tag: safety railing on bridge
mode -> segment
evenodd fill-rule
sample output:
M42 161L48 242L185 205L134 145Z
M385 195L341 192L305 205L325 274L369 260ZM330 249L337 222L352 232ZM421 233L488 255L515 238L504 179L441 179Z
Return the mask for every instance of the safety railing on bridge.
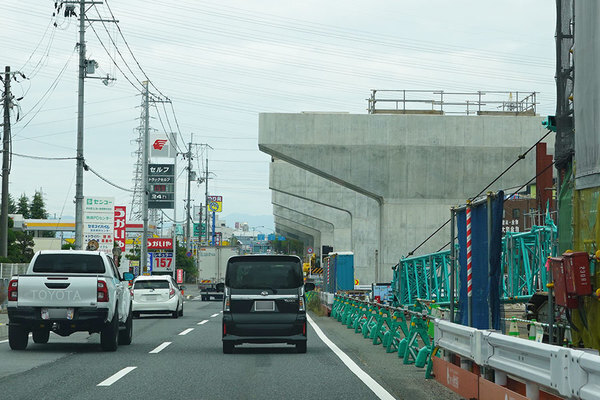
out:
M424 305L418 302L409 307L396 307L379 304L344 295L336 295L329 315L376 345L381 345L386 353L394 353L406 364L412 364L420 368L426 367L425 378L431 378L435 363L446 368L443 377L436 377L450 388L461 393L459 378L451 375L450 368L463 370L475 384L477 393L492 384L509 393L514 393L506 388L507 379L514 379L525 384L525 396L537 400L543 390L545 398L560 398L600 400L600 356L582 350L556 346L508 336L494 331L475 329L444 320L440 308ZM456 366L456 359L460 360L460 367Z
M371 90L371 96L367 100L369 114L422 114L445 115L451 114L472 115L496 115L500 114L521 115L536 115L537 92L516 92L494 91L460 92L433 91L419 90Z

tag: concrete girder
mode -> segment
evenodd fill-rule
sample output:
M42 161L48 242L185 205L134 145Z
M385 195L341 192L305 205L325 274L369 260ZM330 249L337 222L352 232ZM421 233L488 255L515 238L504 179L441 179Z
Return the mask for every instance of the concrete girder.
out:
M333 224L298 212L292 209L281 206L282 205L273 204L273 209L274 215L296 222L299 225L319 232L319 241L315 240L314 245L319 247L320 249L323 244L332 243L334 242L334 229ZM308 234L311 231L305 230ZM303 229L297 229L302 231Z
M287 218L279 216L280 215L274 213L275 223L281 227L303 238L302 240L305 246L310 245L311 247L315 247L320 245L321 237L321 233L317 230L301 224Z
M270 189L316 203L327 208L342 211L350 214L351 218L352 251L354 252L355 276L363 282L375 282L375 276L374 267L379 248L379 205L375 200L315 174L281 160L274 160L270 166Z
M351 228L351 216L346 212L327 207L277 191L272 191L272 203L278 205L294 210L299 213L333 225L333 243L322 243L322 245L327 245L331 246L338 251L352 251ZM315 254L321 255L320 249L315 249Z
M301 232L287 226L281 224L281 222L275 222L275 227L277 232L288 238L294 239L302 242L305 247L313 246L314 241L313 237L303 232ZM278 217L275 217L275 220L278 221Z
M379 236L381 244L380 264L377 268L376 279L386 280L392 277L390 267L396 264L401 256L406 255L448 219L450 206L464 203L469 198L477 194L509 165L545 134L539 116L450 116L428 115L371 115L305 113L301 114L259 114L259 150L370 197L378 202L380 223ZM521 186L535 175L535 152L520 162L487 190L496 190ZM449 230L447 226L420 249L420 254L436 251L449 241Z

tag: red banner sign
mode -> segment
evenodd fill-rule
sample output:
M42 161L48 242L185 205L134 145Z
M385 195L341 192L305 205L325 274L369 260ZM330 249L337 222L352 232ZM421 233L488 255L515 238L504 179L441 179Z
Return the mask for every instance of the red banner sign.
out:
M173 247L173 239L171 238L148 238L147 242L148 244L147 248L150 250L155 249L172 249Z
M126 206L114 206L114 241L116 242L123 253L125 252L126 230Z
M183 269L178 269L176 270L177 274L177 283L183 283Z

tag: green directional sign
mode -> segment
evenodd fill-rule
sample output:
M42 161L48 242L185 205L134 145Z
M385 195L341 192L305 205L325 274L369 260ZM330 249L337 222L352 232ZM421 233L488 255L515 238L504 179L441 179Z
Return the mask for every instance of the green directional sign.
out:
M206 228L205 223L194 223L193 230L193 235L196 236L200 236L200 225L201 227L201 232L203 236L206 234Z

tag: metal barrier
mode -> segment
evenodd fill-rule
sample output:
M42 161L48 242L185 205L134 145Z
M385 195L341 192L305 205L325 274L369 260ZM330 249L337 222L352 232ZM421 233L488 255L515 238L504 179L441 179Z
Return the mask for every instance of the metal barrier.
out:
M428 308L418 303L410 307L398 308L362 300L348 296L336 295L334 299L330 316L370 341L375 345L381 345L387 353L396 353L398 357L402 359L404 364L414 364L421 369L428 365L432 351L432 341L430 336L429 321ZM429 365L425 376L430 377L431 373L431 366Z
M506 272L503 282L502 296L504 301L519 299L527 301L528 297L539 291L547 290L548 276L545 266L548 257L555 254L552 243L558 232L552 220L548 219L546 226L533 226L531 231L518 233L512 232L506 232L502 240L501 269ZM392 282L392 288L395 300L394 305L399 306L406 304L412 304L419 299L435 301L444 304L450 302L450 250L402 259L394 268ZM460 286L460 278L457 273L456 279L455 294Z
M581 350L551 345L505 335L494 331L476 329L456 324L434 317L435 307L416 303L410 307L395 307L374 303L343 295L335 295L330 316L371 341L375 345L381 345L389 353L395 353L402 359L404 364L413 364L420 368L427 366L426 378L431 378L432 358L438 349L443 349L447 358L453 353L461 358L461 366L465 359L495 372L496 377L511 376L525 383L528 397L539 398L540 387L551 393L555 393L566 398L588 400L600 400L600 356ZM431 336L436 337L433 342Z
M10 279L12 276L25 273L27 268L29 264L27 263L0 263L0 279Z

